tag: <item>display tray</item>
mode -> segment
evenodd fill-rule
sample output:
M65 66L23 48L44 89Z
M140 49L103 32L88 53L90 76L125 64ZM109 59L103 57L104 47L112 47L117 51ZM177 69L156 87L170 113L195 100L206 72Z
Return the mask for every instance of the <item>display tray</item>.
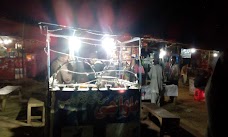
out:
M60 84L56 85L52 87L49 88L50 91L100 91L115 90L123 90L134 89L138 89L138 87L134 86L129 86L121 87L115 88L117 87L112 87L112 85L110 84L106 84L105 87L98 88L96 84L79 84L81 85L73 84L69 85L63 84Z

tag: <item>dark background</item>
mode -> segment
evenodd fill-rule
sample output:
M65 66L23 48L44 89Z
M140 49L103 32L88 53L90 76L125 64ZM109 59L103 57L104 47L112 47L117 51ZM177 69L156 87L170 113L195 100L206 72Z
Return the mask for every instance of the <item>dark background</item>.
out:
M115 34L129 34L135 36L151 35L152 37L179 42L192 45L199 48L226 49L226 41L227 35L226 33L228 29L227 22L228 5L225 0L224 1L220 0L213 1L205 0L19 0L1 0L0 16L9 18L15 20L37 25L40 21L65 25L82 28L104 31Z

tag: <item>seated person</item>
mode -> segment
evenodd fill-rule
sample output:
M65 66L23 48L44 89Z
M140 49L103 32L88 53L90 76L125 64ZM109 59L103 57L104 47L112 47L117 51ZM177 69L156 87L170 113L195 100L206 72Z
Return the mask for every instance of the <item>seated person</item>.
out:
M99 72L103 71L105 66L103 62L102 61L97 59L93 59L93 67L95 71L95 72Z
M91 67L91 65L89 65L89 63L81 61L77 61L76 64L78 65L76 65L77 67L76 72L79 72L75 74L75 76L77 80L76 82L78 83L82 83L90 81L95 79L95 73Z

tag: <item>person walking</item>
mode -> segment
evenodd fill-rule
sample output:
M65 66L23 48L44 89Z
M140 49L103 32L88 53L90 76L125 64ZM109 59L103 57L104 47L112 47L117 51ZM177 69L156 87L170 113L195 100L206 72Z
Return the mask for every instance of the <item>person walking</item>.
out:
M163 71L161 65L159 63L159 59L157 58L154 59L154 63L151 67L150 72L149 70L148 75L151 81L150 80L150 84L149 87L150 85L151 95L151 103L156 103L159 107L160 105L160 93L163 89Z
M171 62L170 65L170 71L168 79L168 83L170 84L174 84L174 85L178 86L179 75L180 73L179 67L177 63L176 62L176 56L172 56L170 62ZM169 102L173 102L174 100L174 96L170 96L170 98Z
M187 75L188 71L188 64L186 64L181 68L181 72L182 84L185 85L187 84L187 82L188 76L187 78L188 74Z

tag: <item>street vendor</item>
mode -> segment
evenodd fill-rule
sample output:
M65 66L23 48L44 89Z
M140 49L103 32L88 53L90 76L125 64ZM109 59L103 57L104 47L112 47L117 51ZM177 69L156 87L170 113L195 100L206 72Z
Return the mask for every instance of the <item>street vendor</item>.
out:
M55 78L57 79L58 83L62 84L66 84L73 83L73 74L74 73L68 72L73 70L72 64L68 63L69 59L69 55L64 53L62 54L61 54L52 62L51 66L51 70L52 74L56 73L56 77ZM62 70L59 70L60 69Z

